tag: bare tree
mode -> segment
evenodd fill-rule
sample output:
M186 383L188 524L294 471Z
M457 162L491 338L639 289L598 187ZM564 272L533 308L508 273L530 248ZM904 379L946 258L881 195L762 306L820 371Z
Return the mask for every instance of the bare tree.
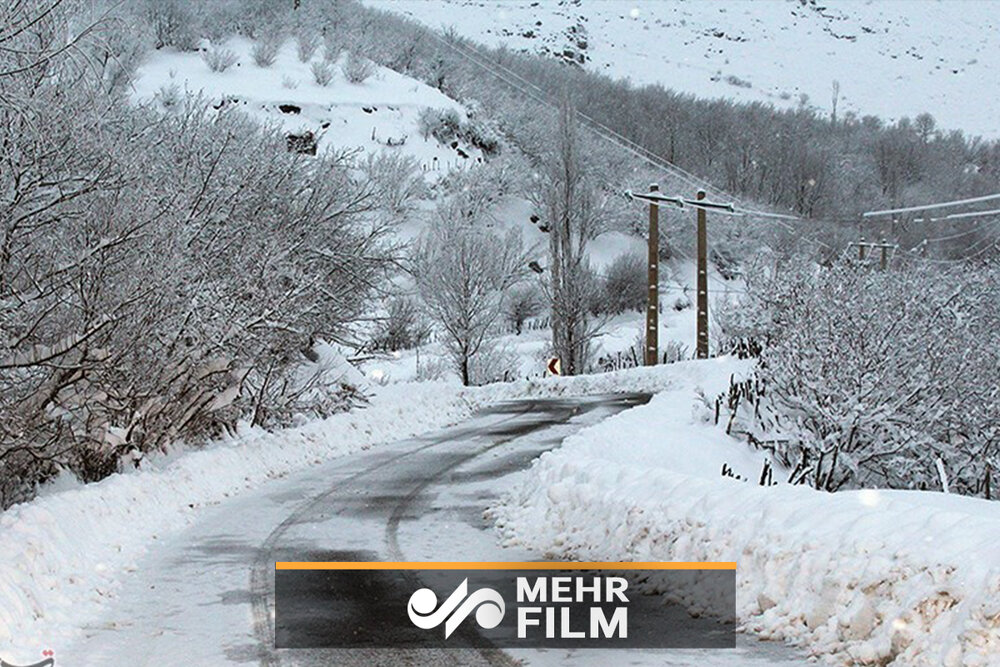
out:
M563 372L569 375L581 373L585 369L592 341L600 329L600 322L595 321L590 312L598 285L588 262L587 245L600 233L603 204L594 163L584 161L573 111L565 102L561 107L555 146L544 159L542 175L530 196L543 218L549 234L549 277L548 288L552 311L553 352L561 359Z
M505 235L495 233L483 224L476 225L476 212L467 211L461 201L455 201L439 210L440 222L429 229L419 241L414 252L414 277L432 319L445 332L447 349L463 384L469 385L472 378L471 364L503 315L508 290L523 278L527 263L520 236L515 230Z

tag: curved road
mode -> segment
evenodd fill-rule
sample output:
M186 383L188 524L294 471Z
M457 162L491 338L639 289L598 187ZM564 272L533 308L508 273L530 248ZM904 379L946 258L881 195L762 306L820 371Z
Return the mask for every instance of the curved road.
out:
M513 401L483 412L463 424L416 439L379 446L267 484L202 514L193 527L154 546L129 578L101 623L86 629L84 638L58 655L70 665L213 665L236 664L291 667L306 665L427 665L605 664L622 660L622 655L600 657L603 652L463 650L273 650L273 563L285 560L484 560L537 560L538 554L499 547L483 512L511 482L510 475L527 467L541 453L559 445L567 435L624 409L648 401L647 395L617 395L585 398ZM805 661L783 647L742 639L736 651L629 652L630 665L801 665ZM370 622L378 623L378 607L358 609Z

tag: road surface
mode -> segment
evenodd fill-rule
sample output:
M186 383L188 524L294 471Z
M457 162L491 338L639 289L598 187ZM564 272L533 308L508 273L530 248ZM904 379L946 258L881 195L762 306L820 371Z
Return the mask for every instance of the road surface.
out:
M318 465L307 471L271 482L208 511L188 530L156 541L124 585L101 622L86 628L82 639L58 653L61 664L99 667L114 664L135 666L246 665L294 667L320 665L595 665L608 664L659 665L801 665L806 659L784 647L741 637L734 651L619 651L511 650L274 650L273 645L273 563L285 560L500 561L539 560L540 554L501 547L483 511L511 484L512 476L577 430L649 399L647 395L619 395L576 399L516 400L482 412L463 424L419 438L375 447L365 452ZM357 611L377 622L380 610L374 607Z

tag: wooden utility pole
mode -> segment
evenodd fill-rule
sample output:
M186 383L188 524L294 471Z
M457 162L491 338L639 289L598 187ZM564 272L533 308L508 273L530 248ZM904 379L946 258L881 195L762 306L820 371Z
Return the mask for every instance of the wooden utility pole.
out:
M648 193L634 193L627 189L624 194L629 198L648 202L650 207L650 222L648 266L648 298L646 332L646 343L644 349L644 364L656 365L658 355L658 205L668 203L681 208L687 206L696 208L697 214L697 359L707 359L709 354L708 317L708 265L706 209L710 208L732 213L736 210L733 204L705 201L706 194L704 190L698 190L696 201L677 196L664 196L658 192L658 186L653 184Z
M859 253L858 258L862 262L866 259L867 251L876 249L880 251L879 263L880 269L884 271L888 268L889 262L889 251L898 248L897 244L887 243L883 236L878 243L866 242L862 236L857 244Z
M705 208L701 207L697 208L697 341L696 358L705 360L709 355L708 316L708 278L707 237L707 217ZM696 200L703 200L706 195L705 190L698 190Z
M629 198L647 202L649 206L649 217L647 295L647 312L643 361L644 365L650 366L658 364L658 315L659 295L658 284L659 240L658 217L659 205L666 203L683 208L684 200L680 197L670 197L660 194L658 184L651 184L648 193L634 193L627 189L624 194Z
M650 201L649 208L648 265L648 286L646 334L646 342L644 354L644 362L646 366L652 366L657 364L658 358L658 260L659 249L658 214L659 207L657 203ZM658 184L650 184L650 194L657 193L659 189Z

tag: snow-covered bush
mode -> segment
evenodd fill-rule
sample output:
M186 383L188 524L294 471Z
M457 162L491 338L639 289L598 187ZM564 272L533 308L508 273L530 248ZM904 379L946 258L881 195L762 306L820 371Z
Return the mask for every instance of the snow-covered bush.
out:
M252 48L251 55L256 65L262 68L270 67L274 63L281 45L281 38L279 34L263 35L257 40Z
M216 46L207 49L202 52L202 58L211 71L219 73L223 72L238 61L238 56L232 50Z
M426 138L433 137L443 143L451 140L458 135L462 124L462 119L459 113L454 109L436 109L427 107L421 111L418 120L418 126L422 136Z
M194 51L197 47L199 21L192 4L186 0L142 0L138 11L152 34L154 48L158 49L169 46L185 51Z
M309 62L316 52L319 46L319 36L315 31L304 30L299 32L296 38L297 55L299 60L304 63Z
M427 108L422 111L418 120L418 126L423 137L428 138L432 136L442 143L450 143L457 139L478 148L488 155L496 155L500 149L499 137L488 125L481 121L466 120L454 109L439 109Z
M343 357L337 356L331 359L329 355L322 356L313 348L310 352L311 358L303 358L298 364L280 371L278 362L274 359L266 368L256 369L246 376L243 389L248 398L250 419L255 426L274 427L304 422L310 419L324 418L366 402L361 390L362 378Z
M120 468L131 456L181 440L194 443L227 430L243 417L274 425L304 414L324 414L340 405L341 389L302 377L314 339L338 337L359 318L395 253L387 245L380 196L356 178L346 157L332 152L306 160L285 150L285 138L238 114L217 114L201 100L184 99L168 114L128 105L106 92L98 59L60 54L89 53L86 39L60 52L58 37L66 34L65 5L34 21L54 38L51 47L16 36L0 55L0 85L15 102L0 106L0 164L35 156L17 171L0 168L0 190L11 195L0 221L9 243L0 260L0 506L28 498L38 483L69 469L85 480L98 479ZM40 53L38 65L28 64L20 53ZM65 80L81 81L80 86L63 86ZM37 76L43 64L52 76ZM201 169L210 155L213 169Z
M1000 465L1000 423L994 418L1000 409L1000 311L984 306L1000 299L1000 274L995 267L917 267L882 272L857 262L845 261L826 269L804 261L781 265L778 270L751 276L743 326L731 325L734 333L764 343L758 372L766 398L763 410L757 409L756 439L769 442L783 463L794 469L793 479L827 490L870 485L898 488L941 488L937 460L942 460L953 489L965 493L984 493L989 473Z
M332 80L334 72L332 65L327 62L321 62L317 61L312 63L311 70L314 80L319 86L327 86Z
M512 289L507 300L505 310L505 318L508 324L518 336L522 333L526 321L543 313L545 306L543 295L538 285L530 282Z
M632 310L640 310L645 307L648 296L647 277L647 268L645 259L642 255L634 253L623 253L614 259L605 272L603 286L603 296L601 302L601 311L611 314L617 314Z
M336 31L330 30L323 35L323 61L332 65L338 60L343 46L339 40L340 36Z
M493 155L499 152L500 148L500 144L498 134L484 122L470 119L467 123L464 123L461 129L461 135L464 140L483 151L487 155Z
M428 187L419 163L415 157L387 151L369 155L361 165L361 169L371 185L379 193L381 202L388 213L398 218L408 216L416 207L418 202L428 196Z
M376 66L369 60L357 54L353 51L350 51L341 68L345 78L349 82L355 84L361 84L373 75L376 70Z
M414 299L406 297L398 297L389 301L386 316L378 331L367 348L372 350L393 351L408 349L424 344L430 335L430 327L418 304Z
M520 379L520 372L521 360L515 349L509 343L501 342L497 339L487 339L473 358L470 365L470 384L478 386L498 382L510 382Z
M156 99L162 104L164 108L170 109L178 105L183 98L183 93L179 85L175 82L168 85L162 85L156 95Z

